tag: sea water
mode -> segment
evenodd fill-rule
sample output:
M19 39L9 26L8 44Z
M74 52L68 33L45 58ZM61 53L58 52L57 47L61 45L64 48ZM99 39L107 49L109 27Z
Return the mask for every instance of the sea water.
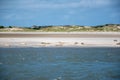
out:
M0 80L120 80L120 48L0 48Z

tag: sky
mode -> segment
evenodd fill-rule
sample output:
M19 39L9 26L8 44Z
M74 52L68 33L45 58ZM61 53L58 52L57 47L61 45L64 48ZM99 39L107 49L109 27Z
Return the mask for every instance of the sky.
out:
M9 26L23 26L27 27L34 25L78 25L91 26L107 24L120 24L120 0L0 0L0 25Z

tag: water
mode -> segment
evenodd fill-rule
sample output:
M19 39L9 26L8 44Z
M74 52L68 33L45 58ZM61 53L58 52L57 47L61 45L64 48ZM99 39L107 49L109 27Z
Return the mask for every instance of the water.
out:
M0 48L0 80L120 80L120 48Z

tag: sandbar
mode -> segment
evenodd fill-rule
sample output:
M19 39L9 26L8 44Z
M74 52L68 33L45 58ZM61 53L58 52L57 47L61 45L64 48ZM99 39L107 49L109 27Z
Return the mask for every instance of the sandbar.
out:
M120 32L0 32L0 47L120 47Z

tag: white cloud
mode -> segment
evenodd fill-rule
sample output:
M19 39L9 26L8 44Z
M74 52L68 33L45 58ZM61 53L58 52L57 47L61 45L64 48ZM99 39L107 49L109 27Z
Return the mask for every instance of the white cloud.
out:
M44 9L45 8L52 9L67 8L90 8L101 7L108 6L112 4L112 0L71 0L67 1L66 0L64 1L63 1L59 2L61 1L51 0L52 1L46 0L13 0L13 3L12 1L6 2L6 5L1 6L0 10L2 8L8 8L9 10L9 8L13 9L17 8L15 9ZM5 2L4 3L5 5Z
M89 8L102 7L111 5L112 1L111 3L111 0L82 0L78 1L72 1L59 3L55 2L43 1L45 2L39 2L35 3L37 2L31 3L25 7L38 8L56 8L54 9L58 8L56 9L61 8Z
M81 7L84 7L87 8L85 7L89 8L102 7L111 5L111 0L81 0L79 4Z
M34 18L34 16L33 15L23 14L10 13L8 14L7 14L3 16L2 17L6 20L14 20L12 19L17 20L30 19Z

